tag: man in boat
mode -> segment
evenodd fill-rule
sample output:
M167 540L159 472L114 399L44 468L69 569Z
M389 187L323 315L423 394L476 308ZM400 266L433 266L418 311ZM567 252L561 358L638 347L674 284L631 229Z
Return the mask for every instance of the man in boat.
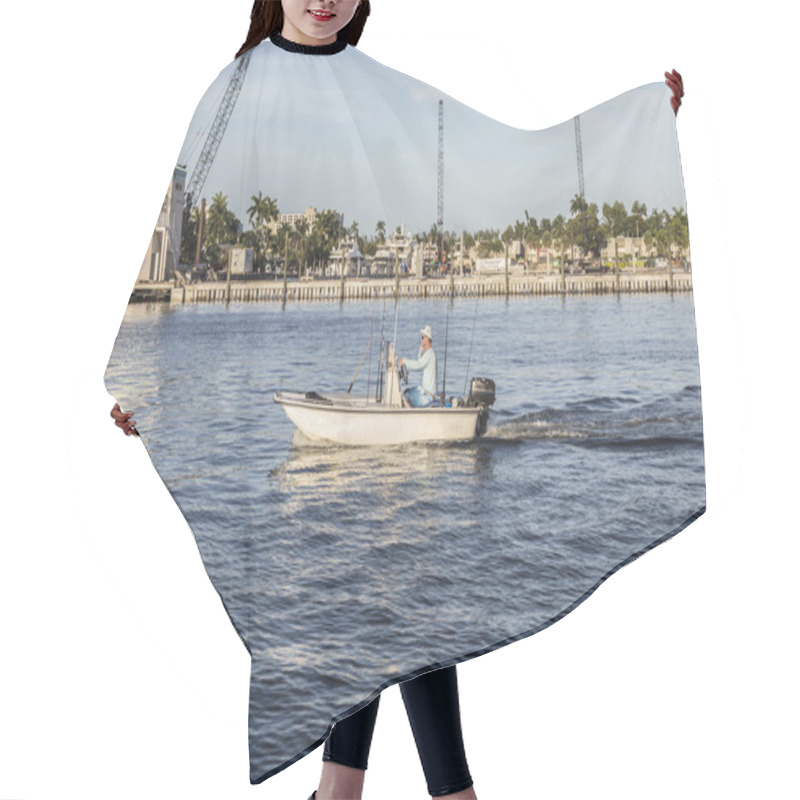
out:
M418 359L399 359L398 366L406 366L409 371L422 371L422 380L421 385L405 391L403 395L403 405L408 408L413 407L417 408L430 406L435 400L437 388L437 370L435 353L432 347L432 330L429 324L420 330L421 341Z

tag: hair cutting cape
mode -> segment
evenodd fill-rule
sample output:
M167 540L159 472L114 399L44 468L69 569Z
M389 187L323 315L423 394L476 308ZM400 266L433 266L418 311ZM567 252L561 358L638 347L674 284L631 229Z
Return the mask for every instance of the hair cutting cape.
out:
M156 468L194 532L207 572L252 659L249 727L252 782L262 781L320 745L335 724L392 684L484 653L541 630L568 613L614 571L685 527L705 509L700 396L683 189L670 93L662 83L637 88L546 131L522 131L499 123L343 44L307 49L273 36L225 68L203 97L193 118L107 369L106 386L123 407L136 411L140 435ZM441 407L362 418L340 438L336 409L388 408L395 381L390 344L411 363L419 357L420 329L431 325ZM464 412L474 376L494 380L497 398L487 414L477 405L467 436L428 435L407 421ZM281 400L293 400L317 422L290 418L291 407ZM409 389L423 379L412 371Z

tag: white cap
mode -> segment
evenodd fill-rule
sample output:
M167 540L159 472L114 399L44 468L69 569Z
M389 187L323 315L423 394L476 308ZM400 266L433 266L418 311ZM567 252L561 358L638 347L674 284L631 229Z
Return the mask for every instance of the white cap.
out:
M427 338L432 342L432 330L429 324L420 330L421 335Z

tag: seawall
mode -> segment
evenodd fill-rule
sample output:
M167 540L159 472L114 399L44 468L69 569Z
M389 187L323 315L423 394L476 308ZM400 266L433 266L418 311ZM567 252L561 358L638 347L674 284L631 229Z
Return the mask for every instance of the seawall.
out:
M664 272L607 274L555 275L503 275L415 279L359 278L313 280L235 280L228 286L223 282L204 282L176 287L169 283L137 284L131 302L207 303L212 302L340 302L345 300L394 299L396 291L401 299L460 297L481 297L674 293L692 292L692 273Z

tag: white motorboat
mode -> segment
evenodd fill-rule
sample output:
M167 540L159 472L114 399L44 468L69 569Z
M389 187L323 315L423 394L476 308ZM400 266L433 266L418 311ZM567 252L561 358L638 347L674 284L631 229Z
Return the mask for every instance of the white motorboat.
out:
M375 398L356 399L349 396L315 392L276 392L273 400L282 406L287 416L307 438L345 445L380 446L429 441L455 442L473 439L485 433L490 406L495 402L494 383L486 378L473 378L469 395L465 397L453 397L426 408L405 408L402 402L401 380L408 380L404 368L398 369L393 344L388 344L384 385Z

